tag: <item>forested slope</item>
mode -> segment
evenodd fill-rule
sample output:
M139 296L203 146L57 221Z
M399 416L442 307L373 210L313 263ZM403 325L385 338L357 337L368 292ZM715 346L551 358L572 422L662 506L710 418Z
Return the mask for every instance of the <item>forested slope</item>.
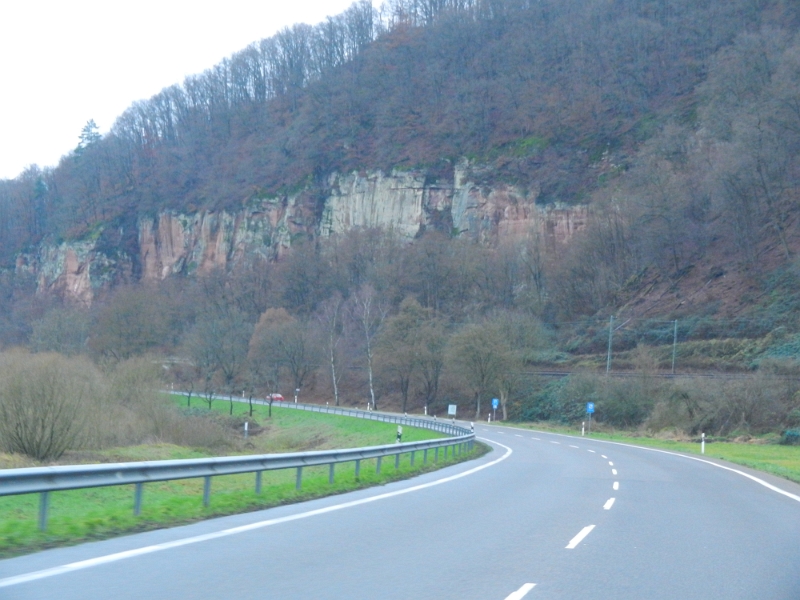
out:
M698 121L697 87L715 65L714 54L739 36L775 27L791 32L798 21L794 2L742 0L723 2L604 0L395 0L378 11L363 0L344 13L317 26L298 25L248 47L206 71L130 107L101 140L86 131L80 145L53 170L31 170L2 185L0 254L7 265L18 251L47 238L73 237L106 222L130 223L133 214L172 208L187 212L201 208L236 208L253 196L276 195L303 187L319 187L330 172L356 169L425 167L433 178L451 173L455 161L468 156L481 166L480 178L539 186L539 202L584 202L606 177L630 166L639 147L671 118L694 129ZM730 103L721 89L719 101Z
M800 6L790 0L393 0L378 10L365 1L318 26L296 26L250 46L210 69L129 108L104 137L87 124L78 146L53 169L31 168L13 180L0 182L0 344L91 356L104 366L152 353L165 357L172 380L206 394L302 390L318 399L355 404L392 402L400 409L440 408L456 398L467 399L481 416L481 403L496 395L511 416L568 421L581 418L576 398L596 398L599 418L613 425L764 432L800 425L796 372L800 372L798 195L800 191ZM290 205L318 221L287 230L285 251L271 255L243 252L214 264L216 245L204 248L217 270L178 269L171 277L142 280L133 262L83 307L40 292L44 275L27 269L24 255L81 242L109 256L138 256L144 221L212 223L211 212L233 221L236 210L267 203L278 213ZM552 205L580 211L581 223L565 243L547 244L539 229L478 238L451 227L420 228L415 240L390 229L355 227L322 235L321 220L339 173L390 171L431 190L460 178L481 191L505 190L521 214ZM757 371L750 379L699 385L692 379L663 382L655 373L676 367L679 371ZM578 370L633 369L638 378L613 384L588 374L545 385L537 368ZM110 266L73 264L76 279ZM489 228L505 216L486 214Z

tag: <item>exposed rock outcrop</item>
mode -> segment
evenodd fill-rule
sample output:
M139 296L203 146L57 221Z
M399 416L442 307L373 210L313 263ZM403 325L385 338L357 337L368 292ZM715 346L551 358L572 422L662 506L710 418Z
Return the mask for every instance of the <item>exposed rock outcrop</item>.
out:
M112 257L98 249L97 241L83 240L41 247L36 255L20 256L16 267L37 275L40 293L55 293L75 302L90 304L98 289L129 280L132 276L131 264L139 264L142 280L162 280L176 274L190 275L207 273L216 268L226 268L246 255L257 254L273 260L290 246L293 236L300 234L325 237L344 233L358 227L391 228L409 240L429 229L437 229L452 235L471 236L485 243L493 243L501 239L538 233L550 251L555 251L585 225L587 212L584 206L536 205L538 190L499 185L488 188L475 185L467 178L466 163L456 167L452 183L426 183L425 172L411 172L334 174L329 177L320 216L302 191L296 195L279 198L255 199L239 212L200 212L188 215L169 212L138 219L137 248L117 249Z

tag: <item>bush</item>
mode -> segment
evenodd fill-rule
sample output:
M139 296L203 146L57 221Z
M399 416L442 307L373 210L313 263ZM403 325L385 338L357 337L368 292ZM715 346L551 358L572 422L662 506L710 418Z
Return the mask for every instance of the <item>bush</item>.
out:
M800 445L800 429L789 429L784 431L782 435L780 440L780 444L789 445Z
M86 443L92 416L99 405L101 395L101 377L97 370L89 361L79 358L69 358L55 354L10 353L0 356L0 444L6 451L25 454L38 460L53 460L58 458L68 449L80 447Z

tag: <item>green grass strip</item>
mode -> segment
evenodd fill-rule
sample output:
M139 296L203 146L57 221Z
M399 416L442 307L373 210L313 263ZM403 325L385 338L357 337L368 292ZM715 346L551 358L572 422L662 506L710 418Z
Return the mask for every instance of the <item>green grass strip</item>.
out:
M745 443L714 441L707 441L705 445L705 457L720 459L782 477L800 484L800 447L775 444ZM612 441L698 455L701 455L701 444L696 442L668 440L632 434L618 433L592 432L590 438L595 439ZM575 430L564 427L556 427L545 424L526 424L513 425L536 430L547 431L581 437Z
M295 488L296 469L262 472L262 493L255 493L255 473L212 477L210 504L203 507L203 478L144 484L141 516L133 516L134 485L127 485L50 493L48 528L44 533L38 530L38 494L0 497L0 557L9 557L39 550L193 522L209 518L263 509L347 492L407 478L480 456L489 449L477 442L472 452L453 457L451 448L445 461L443 448L439 450L439 461L434 465L435 450L428 450L428 462L423 464L423 451L416 451L413 467L409 453L401 454L398 469L393 456L382 458L380 475L376 472L377 459L361 460L359 478L355 477L355 462L336 464L334 484L329 484L329 466L304 467L300 491ZM269 424L290 437L289 442L309 441L307 434L323 435L326 444L336 442L335 447L360 447L394 442L396 425L341 416L273 408L273 421ZM203 456L202 452L175 446L159 445L109 450L107 455L112 458L149 460L155 452L160 458ZM404 426L403 442L440 438L441 433ZM250 449L247 454L260 453L259 447L277 443L267 434L262 442L254 438L259 450ZM266 420L266 406L263 414L257 418ZM287 445L285 439L278 445Z

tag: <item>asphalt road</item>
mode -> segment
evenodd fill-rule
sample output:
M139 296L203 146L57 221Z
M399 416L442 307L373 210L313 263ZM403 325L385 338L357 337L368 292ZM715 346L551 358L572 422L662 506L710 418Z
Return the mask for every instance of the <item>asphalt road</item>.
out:
M495 448L481 459L404 482L300 504L0 561L0 599L295 599L456 599L461 600L618 599L800 599L800 486L718 461L709 462L640 448L503 427L478 426L477 433Z

